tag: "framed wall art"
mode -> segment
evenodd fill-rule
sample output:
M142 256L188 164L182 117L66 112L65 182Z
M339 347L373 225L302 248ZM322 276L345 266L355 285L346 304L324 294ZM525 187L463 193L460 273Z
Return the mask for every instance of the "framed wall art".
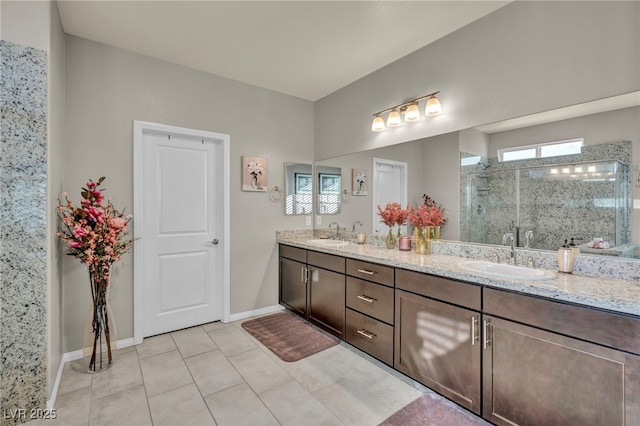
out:
M352 171L352 195L357 196L364 196L368 195L368 173L366 169L357 169L353 168Z
M242 156L242 191L262 192L266 192L268 185L268 163L266 158L247 156Z

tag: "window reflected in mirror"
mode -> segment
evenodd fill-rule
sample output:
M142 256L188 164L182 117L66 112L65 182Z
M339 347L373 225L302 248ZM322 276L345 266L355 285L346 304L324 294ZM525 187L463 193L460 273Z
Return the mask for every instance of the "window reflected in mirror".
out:
M285 163L285 215L309 215L313 213L313 182L312 165L303 163Z
M318 166L317 168L318 182L318 198L317 202L318 214L325 215L338 214L341 210L341 169L336 167Z

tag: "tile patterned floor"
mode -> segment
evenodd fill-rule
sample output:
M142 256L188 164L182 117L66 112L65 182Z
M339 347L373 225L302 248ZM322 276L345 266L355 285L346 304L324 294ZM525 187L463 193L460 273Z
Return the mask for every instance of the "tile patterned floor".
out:
M341 344L294 363L283 362L240 327L241 321L227 324L212 323L145 339L143 345L117 350L113 367L102 374L90 375L75 372L69 363L65 365L56 403L57 419L30 422L30 426L43 425L208 425L376 425L428 390L348 345Z

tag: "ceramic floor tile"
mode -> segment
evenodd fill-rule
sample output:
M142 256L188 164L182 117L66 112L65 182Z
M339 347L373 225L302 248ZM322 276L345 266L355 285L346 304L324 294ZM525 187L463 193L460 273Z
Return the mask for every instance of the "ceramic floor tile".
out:
M241 384L206 397L205 400L218 426L262 426L281 425L260 399L247 384Z
M215 322L208 323L201 325L201 326L204 331L208 333L212 331L220 330L220 329L228 327L233 326L232 324L228 323L222 323L221 321L217 321Z
M93 376L90 374L82 373L72 370L70 361L63 366L63 371L58 390L58 396L80 389L86 388L91 386Z
M192 384L149 398L149 405L154 426L176 426L174 425L188 426L192 425L196 426L215 426L216 424L202 396L195 385Z
M276 362L271 359L261 350L257 348L251 351L245 352L229 358L229 360L248 384L249 384L254 391L259 394L278 385L292 381L292 377L283 370Z
M233 356L256 348L256 346L250 338L238 327L230 326L232 327L227 327L208 333L214 342L227 357Z
M176 388L184 386L194 382L179 352L175 351L165 353L141 359L140 365L148 398Z
M85 426L89 424L89 417L91 402L91 395L90 388L84 388L71 391L57 397L55 405L55 419L39 419L28 422L28 426L44 426L48 425L55 426Z
M219 350L199 354L184 360L202 395L206 396L227 388L243 383L243 379L233 366Z
M340 420L335 416L313 396L304 389L302 385L294 381L292 381L263 392L260 396L264 403L283 425L341 425Z
M276 362L307 390L311 392L316 391L349 375L353 364L358 363L351 358L359 356L348 351L338 345L293 363L284 362L275 357ZM377 380L385 376L380 374L375 374ZM362 368L356 370L361 372Z
M343 379L312 394L346 425L378 424L394 412L388 412L388 407L384 406L380 406L380 402L378 398L372 398L372 394L368 388L364 388L359 384L355 382ZM382 393L385 397L390 395L389 390Z
M136 387L92 401L90 419L91 426L112 425L125 426L129 425L138 426L152 425L147 399L143 385Z
M143 383L136 351L130 351L114 356L113 365L110 369L103 372L92 375L92 399L96 399L141 385Z
M142 344L136 346L139 358L143 358L175 350L177 349L176 345L173 339L170 334L164 334L150 337L144 339Z
M204 329L198 326L171 333L171 335L179 350L183 358L187 358L194 355L219 349L218 348Z

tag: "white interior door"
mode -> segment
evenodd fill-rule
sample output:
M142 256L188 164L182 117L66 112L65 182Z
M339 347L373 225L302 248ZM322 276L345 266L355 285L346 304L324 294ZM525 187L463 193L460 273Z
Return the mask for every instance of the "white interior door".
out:
M373 216L374 232L379 233L387 233L389 229L387 225L383 224L378 213L378 207L380 205L383 210L387 203L398 202L404 209L407 204L407 163L377 158L373 158L373 182L372 186L373 200Z
M152 131L142 131L140 184L136 188L141 191L142 213L142 225L140 258L140 274L136 274L140 281L142 303L136 303L136 309L142 309L141 316L135 315L141 322L136 339L221 319L223 270L223 252L221 243L223 238L223 149L221 141L171 133Z

